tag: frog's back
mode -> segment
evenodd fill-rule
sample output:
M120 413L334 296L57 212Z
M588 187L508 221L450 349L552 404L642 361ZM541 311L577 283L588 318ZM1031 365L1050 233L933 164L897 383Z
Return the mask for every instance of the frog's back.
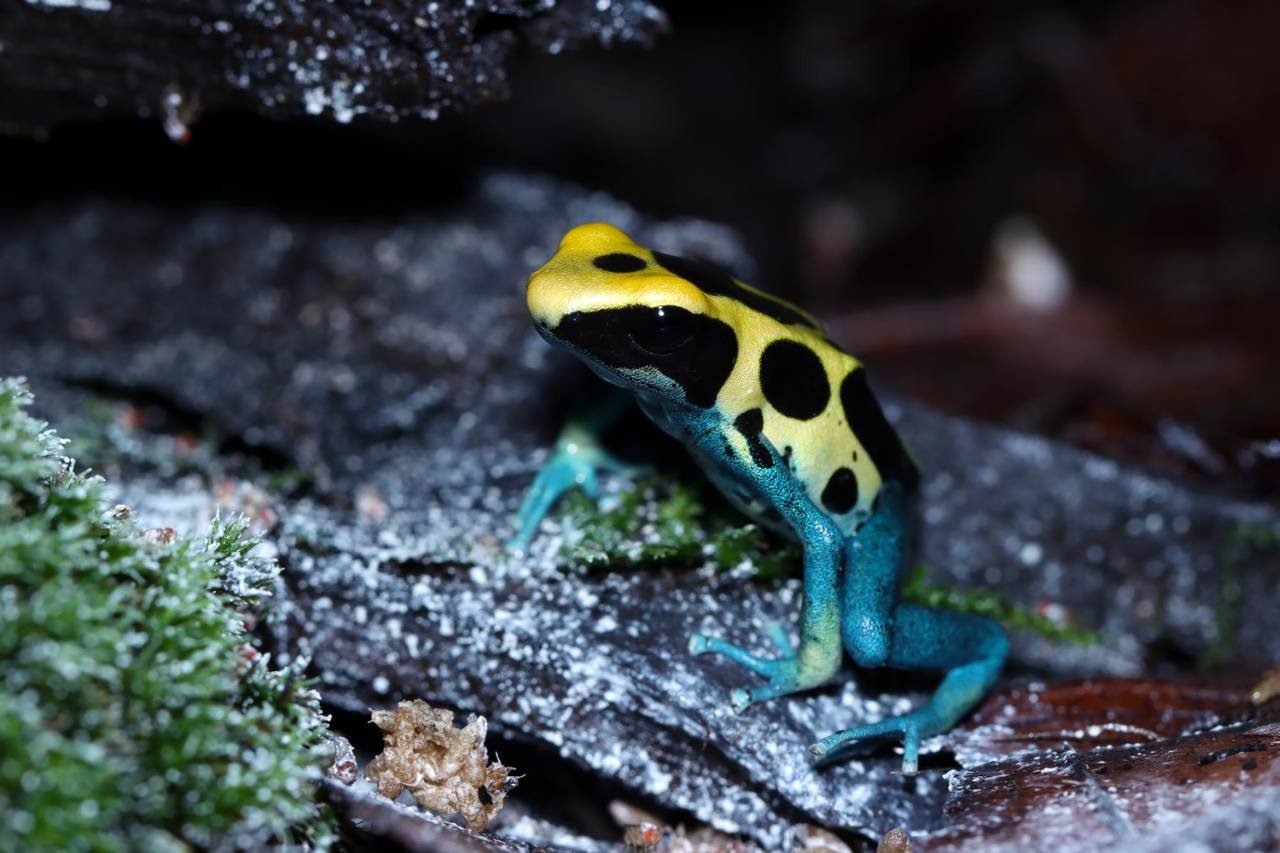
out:
M759 437L771 443L795 477L803 483L811 499L847 531L855 530L870 514L882 483L892 481L914 489L920 476L914 461L887 419L869 385L863 364L832 342L814 317L796 306L744 284L711 266L654 252L655 259L666 269L698 286L710 299L712 314L732 327L737 339L737 359L716 398L716 410L735 427L730 442L738 456L757 465L771 461Z

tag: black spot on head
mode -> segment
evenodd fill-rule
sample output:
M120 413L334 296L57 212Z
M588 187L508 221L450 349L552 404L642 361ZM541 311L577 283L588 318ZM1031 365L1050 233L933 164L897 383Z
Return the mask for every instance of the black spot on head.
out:
M764 445L761 436L763 425L763 412L758 408L753 408L742 413L735 420L734 425L745 438L754 463L760 468L770 468L774 465L772 456Z
M841 385L840 396L847 423L879 472L883 481L900 483L908 489L914 488L919 483L919 471L896 432L887 420L867 381L865 369L857 368L845 377Z
M653 251L654 258L664 269L693 284L705 293L729 297L748 307L785 324L802 325L811 328L818 328L812 321L786 303L755 292L739 285L728 272L710 263Z
M593 258L593 265L602 270L614 273L625 273L634 272L644 269L648 264L641 258L627 253L611 253Z
M651 307L631 307L568 314L548 334L612 370L653 368L683 389L686 402L701 408L710 408L731 372L737 359L737 338L732 328L724 322L674 306Z
M762 353L760 367L760 380L765 399L780 413L799 420L807 420L817 416L826 408L830 395L830 387L821 360L809 347L795 341L780 339L770 344Z
M856 505L858 498L858 486L856 476L852 470L842 466L831 475L821 495L821 501L824 507L835 514L843 514L849 512Z

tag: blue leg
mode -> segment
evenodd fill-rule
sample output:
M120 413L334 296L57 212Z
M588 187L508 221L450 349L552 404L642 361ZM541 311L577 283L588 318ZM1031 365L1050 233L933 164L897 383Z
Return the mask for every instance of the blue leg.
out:
M947 731L978 701L995 682L1008 651L1008 643L1003 628L988 618L903 603L895 610L892 647L888 665L908 669L949 669L933 696L925 706L900 716L834 733L809 748L819 758L826 757L842 746L866 739L892 734L901 734L904 740L903 771L914 774L918 764L918 749L921 739Z
M695 634L690 639L689 648L692 654L714 653L722 655L768 680L765 684L747 689L735 689L730 696L735 710L742 711L754 703L815 687L829 680L838 672L842 656L837 588L843 538L838 529L825 515L814 507L800 484L794 479L774 448L765 442L774 464L751 472L804 545L804 595L801 620L801 640L798 650L794 650L781 626L771 626L772 641L784 651L780 658L762 658L721 639Z
M898 603L899 583L905 561L909 520L909 507L903 488L898 483L885 483L879 493L874 514L847 542L845 556L846 569L841 596L841 631L845 649L857 664L865 668L877 668L885 665L890 657L892 616Z
M539 471L524 498L516 516L518 532L506 545L510 551L523 551L533 539L543 519L562 496L572 488L581 488L589 497L596 498L599 494L598 472L602 470L622 474L632 474L636 469L621 462L606 451L599 441L598 434L621 415L629 398L624 395L614 395L599 407L567 421L548 460Z
M995 682L1009 649L1005 633L995 621L982 617L897 602L898 579L905 552L906 501L899 488L890 483L882 493L876 513L850 542L843 596L842 635L848 652L861 666L888 666L909 669L948 669L929 704L907 714L832 734L810 748L817 757L827 757L844 745L886 735L902 735L904 744L903 771L916 772L920 739L947 731L975 704Z

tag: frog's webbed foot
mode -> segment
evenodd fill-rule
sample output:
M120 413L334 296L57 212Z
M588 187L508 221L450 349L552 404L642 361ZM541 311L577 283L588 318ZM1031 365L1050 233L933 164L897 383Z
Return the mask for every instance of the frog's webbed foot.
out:
M632 475L641 469L622 462L605 450L590 428L579 423L571 422L565 426L548 460L539 471L524 498L516 516L518 531L507 543L508 550L522 551L529 545L546 515L561 497L571 489L581 488L592 500L600 496L599 475L601 471L623 475Z
M696 634L692 635L689 642L689 651L696 655L710 653L718 654L767 679L767 683L751 688L736 688L730 692L730 702L735 711L742 712L755 703L815 687L829 679L830 673L811 667L804 667L782 624L772 623L768 626L768 634L782 654L776 658L765 658L719 638Z
M836 759L843 748L861 741L867 741L900 734L903 742L903 752L902 769L904 774L916 774L918 767L919 746L922 739L947 731L951 726L939 718L928 706L902 715L836 732L810 746L809 751L822 763Z

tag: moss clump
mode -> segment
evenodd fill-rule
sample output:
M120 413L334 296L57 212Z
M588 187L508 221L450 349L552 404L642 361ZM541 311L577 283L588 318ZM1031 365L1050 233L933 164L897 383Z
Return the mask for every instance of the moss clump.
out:
M627 569L649 566L694 567L708 563L724 570L748 560L755 566L758 578L775 581L799 574L803 558L797 547L770 537L754 524L746 524L723 502L683 483L672 484L651 478L619 494L615 503L602 509L579 491L565 496L562 510L569 542L568 561L596 570ZM1098 643L1098 635L1069 621L1057 619L1012 602L988 590L952 587L927 582L928 567L919 565L904 581L902 595L905 601L992 617L1014 630L1027 630L1057 640L1079 644Z
M60 438L25 413L31 397L20 380L0 380L0 837L9 849L127 849L256 848L275 842L327 845L328 821L312 795L324 757L324 728L316 694L291 670L271 670L247 638L242 611L266 595L275 566L253 556L239 522L217 523L207 538L167 542L165 536L142 537L122 510L102 512L100 480L76 472Z
M1078 624L1065 616L1057 618L1029 607L1011 601L989 590L978 588L962 588L928 582L929 566L919 563L903 582L902 599L918 604L990 617L1012 630L1023 630L1042 635L1051 639L1077 645L1094 645L1101 641L1101 634Z
M624 491L601 507L581 492L573 491L564 497L561 510L569 542L567 553L570 562L590 569L607 570L651 566L690 568L708 563L727 570L749 559L761 579L778 580L793 575L801 557L798 548L769 536L756 525L746 522L722 501L686 484L667 482L651 477Z

